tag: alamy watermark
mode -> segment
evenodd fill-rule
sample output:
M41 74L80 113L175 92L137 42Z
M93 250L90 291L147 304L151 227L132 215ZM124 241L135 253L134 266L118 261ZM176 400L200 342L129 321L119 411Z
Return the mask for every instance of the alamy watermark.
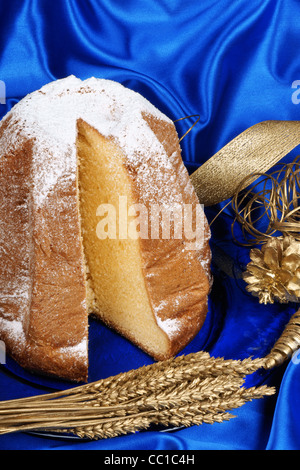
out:
M292 93L292 95L291 99L293 104L297 104L296 105L300 103L300 80L297 80L293 81L291 88L296 90Z
M6 86L4 81L0 80L0 104L4 104L5 106L6 102Z
M189 250L196 250L201 246L203 238L204 222L204 217L203 206L199 204L152 204L146 205L139 203L129 205L127 196L119 196L117 207L113 204L105 203L98 206L96 214L100 219L96 228L96 234L99 239L117 239L121 240L130 239L149 239L153 240L162 239L183 239L187 242L186 247Z
M6 347L4 341L0 340L0 364L5 364L6 362Z

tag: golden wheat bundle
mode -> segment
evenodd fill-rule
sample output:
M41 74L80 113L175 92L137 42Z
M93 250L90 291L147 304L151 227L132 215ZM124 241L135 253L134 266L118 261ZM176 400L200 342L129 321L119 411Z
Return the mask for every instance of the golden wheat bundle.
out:
M70 389L34 397L6 401L0 403L0 434L22 431L46 431L67 432L82 437L95 439L112 437L148 429L151 425L184 427L206 423L222 422L234 417L228 412L251 400L274 394L274 388L265 386L247 388L243 386L246 377L264 366L264 359L227 360L211 357L208 353L201 351L169 360L162 361L92 383Z

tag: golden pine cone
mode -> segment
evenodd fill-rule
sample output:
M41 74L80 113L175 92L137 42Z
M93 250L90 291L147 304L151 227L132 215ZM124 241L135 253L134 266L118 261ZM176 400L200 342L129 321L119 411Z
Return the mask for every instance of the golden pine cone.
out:
M286 236L282 238L272 238L259 249L255 248L250 251L250 257L251 261L247 266L245 273L243 273L243 280L247 283L246 290L259 298L259 302L265 304L277 301L281 303L294 302L300 302L300 242L295 240L292 236Z

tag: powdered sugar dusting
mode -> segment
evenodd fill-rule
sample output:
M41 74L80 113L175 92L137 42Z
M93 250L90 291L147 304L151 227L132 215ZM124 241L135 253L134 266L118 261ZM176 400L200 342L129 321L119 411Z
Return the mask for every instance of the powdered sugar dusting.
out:
M77 345L60 348L58 352L60 354L70 356L81 357L86 358L87 356L87 348L88 344L86 338L79 343Z
M0 318L0 326L1 330L7 333L10 339L14 341L18 346L19 348L23 348L25 344L25 336L23 328L23 322L18 320L9 320L2 318Z
M180 329L181 322L178 319L174 318L170 318L163 320L158 316L156 316L158 326L165 332L170 339L172 339Z
M172 318L162 319L160 316L160 311L164 309L167 305L166 301L161 301L158 305L154 307L156 320L158 325L167 335L171 340L174 335L175 337L179 330L180 332L181 321L177 318ZM176 304L176 300L175 298L175 302Z

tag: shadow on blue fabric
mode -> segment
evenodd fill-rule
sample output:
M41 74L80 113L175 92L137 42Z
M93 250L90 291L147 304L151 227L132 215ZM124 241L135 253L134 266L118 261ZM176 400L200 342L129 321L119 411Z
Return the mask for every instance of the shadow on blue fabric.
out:
M193 171L243 130L263 120L298 120L300 115L299 93L300 67L299 45L300 33L300 3L295 0L222 0L183 1L175 0L70 0L61 2L29 0L1 0L0 5L0 81L5 84L5 97L1 95L0 118L24 96L51 81L73 74L83 79L93 76L115 80L142 94L173 120L192 114L200 114L199 122L182 142L183 159L189 171ZM270 372L257 373L249 378L249 385L266 384L277 386L277 396L251 402L237 410L235 419L219 424L195 426L170 433L149 431L102 441L63 440L29 434L13 434L0 437L0 449L134 450L141 449L182 450L295 450L300 448L300 365L293 361ZM263 306L246 293L239 274L249 260L248 250L233 243L230 228L233 216L229 205L212 226L213 266L215 281L209 304L209 313L203 329L186 349L185 353L205 349L215 356L230 358L259 357L268 352L296 307L279 305ZM98 322L91 328L90 347L93 353L90 374L90 381L149 363L150 358ZM7 363L0 368L0 400L16 398L40 393L69 385L27 374L7 357ZM219 256L226 255L234 267L231 273L224 272L218 262ZM183 135L191 123L185 120L176 122L179 135ZM223 204L205 209L208 219L212 220ZM290 161L298 154L296 149L284 159Z

